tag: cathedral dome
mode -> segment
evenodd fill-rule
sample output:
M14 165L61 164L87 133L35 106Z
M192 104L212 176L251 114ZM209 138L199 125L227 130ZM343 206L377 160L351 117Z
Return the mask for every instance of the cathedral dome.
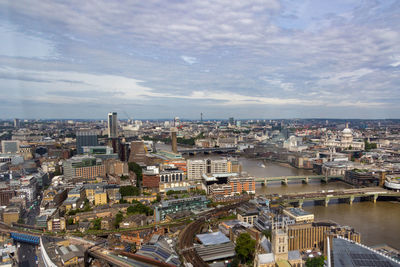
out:
M342 132L342 134L352 134L352 133L351 129L347 128L345 128Z

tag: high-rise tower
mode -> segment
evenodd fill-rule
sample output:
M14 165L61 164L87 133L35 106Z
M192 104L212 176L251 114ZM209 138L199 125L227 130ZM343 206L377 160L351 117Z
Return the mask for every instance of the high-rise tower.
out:
M178 153L177 146L177 129L176 127L172 127L171 130L171 136L172 150L174 153Z
M109 138L114 138L118 137L118 127L117 112L112 112L108 113L108 134Z

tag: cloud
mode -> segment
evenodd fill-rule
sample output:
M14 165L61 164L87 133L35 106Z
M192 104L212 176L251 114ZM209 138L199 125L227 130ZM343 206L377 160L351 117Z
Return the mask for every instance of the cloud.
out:
M190 65L194 64L198 62L197 59L198 58L186 56L182 55L181 58L181 59Z
M296 117L301 117L311 111L340 116L351 114L364 116L366 106L377 113L386 108L393 114L400 115L400 109L396 105L400 99L398 72L400 49L399 15L400 5L399 1L369 2L357 2L342 0L328 2L318 1L295 2L286 0L214 1L203 0L183 1L166 1L156 0L137 2L128 1L58 2L43 0L32 5L26 0L0 2L0 20L5 27L0 28L0 36L7 36L7 44L0 49L0 90L13 90L11 97L15 102L25 97L48 104L75 103L110 106L110 99L117 104L126 105L140 101L145 111L164 113L163 107L170 109L187 104L195 112L206 106L215 110L219 107L235 112L235 107L245 113L245 107L277 113L285 108ZM13 51L12 37L19 43Z

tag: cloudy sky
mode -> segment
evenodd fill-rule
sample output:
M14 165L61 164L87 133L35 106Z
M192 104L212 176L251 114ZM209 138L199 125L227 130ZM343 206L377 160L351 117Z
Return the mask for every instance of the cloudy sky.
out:
M108 111L117 111L120 118L150 119L179 117L198 120L202 111L205 118L293 118L306 117L351 118L400 118L400 1L393 0L369 1L337 0L248 0L244 1L226 0L189 0L104 1L4 0L0 2L0 118L105 118Z

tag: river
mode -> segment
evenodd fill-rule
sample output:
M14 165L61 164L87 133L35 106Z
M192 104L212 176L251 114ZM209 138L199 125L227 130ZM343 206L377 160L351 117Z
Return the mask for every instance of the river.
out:
M331 204L327 207L323 206L313 206L312 203L305 203L303 207L305 210L313 213L316 221L327 220L335 221L341 225L347 225L353 227L357 231L361 233L361 238L362 242L369 246L381 244L386 244L398 249L400 249L400 203L396 202L378 201L377 203L367 202L354 202L353 205L345 204ZM300 175L312 174L312 171L303 170L294 168L287 164L244 158L238 158L243 167L243 171L252 176L259 177L293 176ZM326 184L313 181L308 184L296 183L290 183L286 186L279 183L272 183L264 187L260 185L256 187L256 195L269 194L274 193L281 194L295 192L308 192L334 189L342 189L351 188L351 186L342 182L330 182ZM200 154L188 158L219 158L222 156L214 155L205 155ZM170 146L162 145L157 148L170 150ZM261 165L264 164L265 168Z

